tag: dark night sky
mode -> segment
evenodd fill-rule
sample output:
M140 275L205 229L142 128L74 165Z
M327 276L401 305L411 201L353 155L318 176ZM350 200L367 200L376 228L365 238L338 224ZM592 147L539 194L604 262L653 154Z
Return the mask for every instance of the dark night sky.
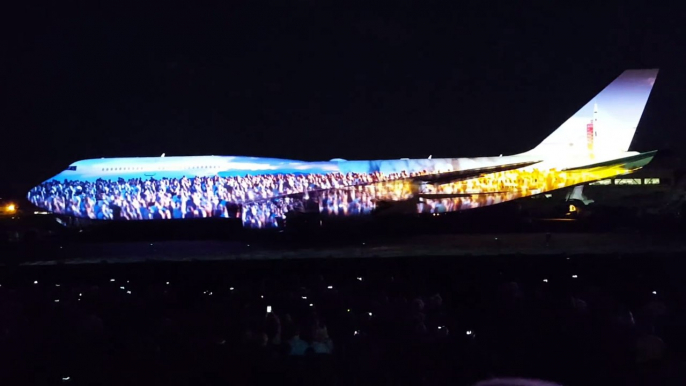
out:
M632 148L640 150L680 146L686 139L683 129L686 84L683 10L656 5L649 7L604 1L583 6L578 2L545 1L538 4L521 2L341 1L237 1L222 1L219 6L144 2L150 5L129 7L119 2L47 3L39 5L16 5L4 11L0 60L0 125L2 137L0 192L20 193L65 168L73 160L102 157L178 155L257 155L310 160L418 157L485 156L529 150L627 68L662 68Z

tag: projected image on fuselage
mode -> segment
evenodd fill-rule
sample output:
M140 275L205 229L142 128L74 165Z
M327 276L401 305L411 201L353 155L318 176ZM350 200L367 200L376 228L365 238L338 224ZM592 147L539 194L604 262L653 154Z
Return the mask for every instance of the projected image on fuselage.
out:
M58 214L101 220L149 220L201 218L242 218L246 227L276 227L279 219L283 219L288 211L302 211L314 204L324 213L349 214L369 214L375 206L375 200L380 197L396 200L406 199L411 192L405 190L410 185L400 182L407 178L430 173L420 168L427 167L435 171L450 170L454 166L448 161L427 163L422 160L328 162L308 162L240 157L169 157L157 159L135 159L113 166L106 160L94 160L80 161L63 172L31 190L28 197L35 205ZM355 186L366 186L362 191L342 191ZM109 178L102 178L104 173L110 173ZM145 165L152 160L157 164Z
M247 228L276 228L288 213L314 211L326 216L354 216L371 214L379 201L404 201L417 197L414 213L443 213L482 207L628 172L625 168L614 166L561 172L554 169L542 170L530 167L493 173L482 173L475 177L443 183L418 182L416 178L450 172L457 160L397 160L397 164L414 166L414 170L398 170L400 166L384 161L392 173L374 172L287 173L260 174L239 176L220 176L224 172L214 171L215 175L169 177L161 170L148 177L137 175L95 179L79 178L79 165L32 189L28 197L35 205L58 214L100 220L151 220L213 218L240 218ZM433 161L433 170L416 170L429 164L423 161ZM365 162L368 168L384 166L377 162ZM479 160L480 165L491 165L493 158ZM345 162L328 164L331 169ZM352 164L338 169L355 168Z
M516 155L495 157L356 161L335 160L315 162L268 158L225 156L124 158L108 158L79 161L28 192L28 199L40 208L61 215L101 220L152 220L214 218L240 218L246 227L259 228L276 227L289 213L317 212L322 215L343 217L370 214L384 202L411 203L397 206L404 213L443 213L478 208L631 172L650 162L655 152L641 153L628 150L655 81L658 70L626 70L533 149Z

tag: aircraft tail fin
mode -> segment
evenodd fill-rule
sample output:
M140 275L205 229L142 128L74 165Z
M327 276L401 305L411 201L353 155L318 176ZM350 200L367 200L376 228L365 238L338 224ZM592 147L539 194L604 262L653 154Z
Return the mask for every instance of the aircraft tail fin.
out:
M645 69L641 70L628 70L624 72L557 129L535 148L528 153L547 155L553 155L563 153L587 154L592 158L599 156L616 154L628 151L658 73L658 69Z

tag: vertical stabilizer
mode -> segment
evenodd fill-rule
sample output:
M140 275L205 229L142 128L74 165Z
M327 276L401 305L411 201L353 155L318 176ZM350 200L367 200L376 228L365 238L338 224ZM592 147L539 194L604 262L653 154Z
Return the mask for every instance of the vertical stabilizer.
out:
M592 158L616 154L628 151L658 73L656 68L646 70L628 70L623 73L565 122L541 143L528 153L547 155L553 155L564 153L587 155Z

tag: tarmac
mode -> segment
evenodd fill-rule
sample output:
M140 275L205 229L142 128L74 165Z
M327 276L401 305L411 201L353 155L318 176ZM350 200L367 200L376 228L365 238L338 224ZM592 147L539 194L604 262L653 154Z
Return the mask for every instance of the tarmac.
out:
M252 245L241 242L217 241L189 241L94 243L54 244L36 249L29 248L18 252L33 256L19 265L88 264L101 263L129 263L182 261L265 260L371 258L426 257L449 257L515 255L613 255L676 253L686 252L686 242L678 235L650 234L629 231L606 233L528 233L425 235L389 241L371 241L332 247L322 247L259 245Z

